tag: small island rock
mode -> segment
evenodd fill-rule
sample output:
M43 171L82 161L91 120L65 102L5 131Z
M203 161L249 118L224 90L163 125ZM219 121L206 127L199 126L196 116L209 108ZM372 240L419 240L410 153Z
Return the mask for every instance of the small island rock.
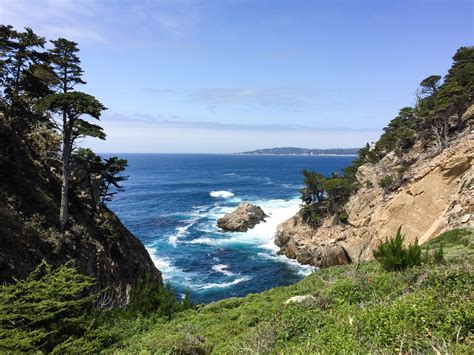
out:
M239 232L245 232L250 229L254 228L257 224L265 220L267 216L263 210L259 206L253 205L249 203L240 203L237 209L230 213L227 213L222 217L217 220L217 226L226 231Z

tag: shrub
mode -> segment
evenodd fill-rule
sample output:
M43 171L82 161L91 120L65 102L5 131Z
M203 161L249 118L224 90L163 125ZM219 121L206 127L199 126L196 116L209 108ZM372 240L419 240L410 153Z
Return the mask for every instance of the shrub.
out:
M393 189L395 184L395 182L392 176L388 175L386 175L381 179L379 181L379 186L384 189L387 190Z
M388 240L388 239L375 250L373 254L376 259L386 271L399 271L421 264L421 248L416 241L414 244L410 244L406 249L403 244L405 236L401 234L401 228L400 226L394 239Z
M340 222L345 224L346 223L348 222L349 216L346 211L342 211L338 214L338 218Z
M445 260L443 246L444 245L440 244L439 248L432 253L430 254L429 250L429 246L426 247L425 250L424 254L422 258L422 263L429 264L442 264L446 263L446 258Z
M67 344L74 344L86 331L89 325L88 312L96 295L84 292L94 284L93 278L79 274L69 263L57 268L53 267L43 261L25 280L18 280L13 284L0 286L0 352L32 352L37 351L50 352L58 346L61 350L65 350Z
M191 296L190 290L187 288L184 299L180 300L177 299L175 290L171 285L169 281L165 284L151 282L148 275L144 279L140 278L136 286L132 295L132 301L128 308L130 312L135 313L139 312L145 314L152 312L156 312L164 316L169 320L172 320L174 314L192 307Z
M445 263L443 247L442 243L439 248L433 255L433 259L434 263L438 264L442 264Z

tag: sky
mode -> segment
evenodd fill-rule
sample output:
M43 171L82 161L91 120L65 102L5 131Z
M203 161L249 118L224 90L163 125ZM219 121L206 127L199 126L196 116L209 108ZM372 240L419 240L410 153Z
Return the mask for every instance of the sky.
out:
M461 0L326 0L225 0L203 1L181 0L0 0L0 23L13 25L18 29L27 26L48 39L63 37L78 42L87 85L75 88L95 96L108 108L100 120L107 134L107 141L89 139L82 143L99 152L227 153L280 146L313 148L358 147L377 139L383 128L402 107L412 105L419 82L431 74L445 75L457 48L474 44L474 2Z

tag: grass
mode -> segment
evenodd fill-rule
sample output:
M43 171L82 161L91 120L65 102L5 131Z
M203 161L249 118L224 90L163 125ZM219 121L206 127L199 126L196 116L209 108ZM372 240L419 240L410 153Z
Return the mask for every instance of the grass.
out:
M290 354L362 352L433 352L472 353L474 318L472 262L474 229L462 229L444 233L429 243L431 251L443 244L446 263L441 265L423 265L400 272L386 272L375 262L364 263L357 271L350 265L323 269L288 287L278 287L259 294L251 294L243 298L232 298L206 305L201 305L176 315L172 321L139 319L115 320L106 328L110 332L120 328L121 334L106 352L122 352L129 353L146 352L176 354L282 353ZM285 301L294 295L313 295L313 299L303 303L285 305Z
M423 248L428 247L430 251L439 248L442 244L446 260L453 262L469 262L471 265L474 264L474 231L473 227L468 229L456 229L446 232L424 244Z

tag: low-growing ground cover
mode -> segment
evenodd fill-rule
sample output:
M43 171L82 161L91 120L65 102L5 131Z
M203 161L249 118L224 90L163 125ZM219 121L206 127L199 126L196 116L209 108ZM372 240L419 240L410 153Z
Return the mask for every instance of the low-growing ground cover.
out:
M153 324L130 337L119 341L110 350L127 352L148 351L158 353L305 353L325 352L330 353L353 352L432 352L471 353L473 344L474 314L473 294L474 286L472 257L474 249L472 229L448 231L427 244L433 253L443 243L445 262L440 264L428 263L399 272L384 271L375 261L365 263L357 269L350 265L319 270L295 285L275 288L260 294L251 294L243 298L233 298L206 305L201 305L178 314L171 322L161 321ZM295 295L313 295L303 303L284 304L286 300Z

